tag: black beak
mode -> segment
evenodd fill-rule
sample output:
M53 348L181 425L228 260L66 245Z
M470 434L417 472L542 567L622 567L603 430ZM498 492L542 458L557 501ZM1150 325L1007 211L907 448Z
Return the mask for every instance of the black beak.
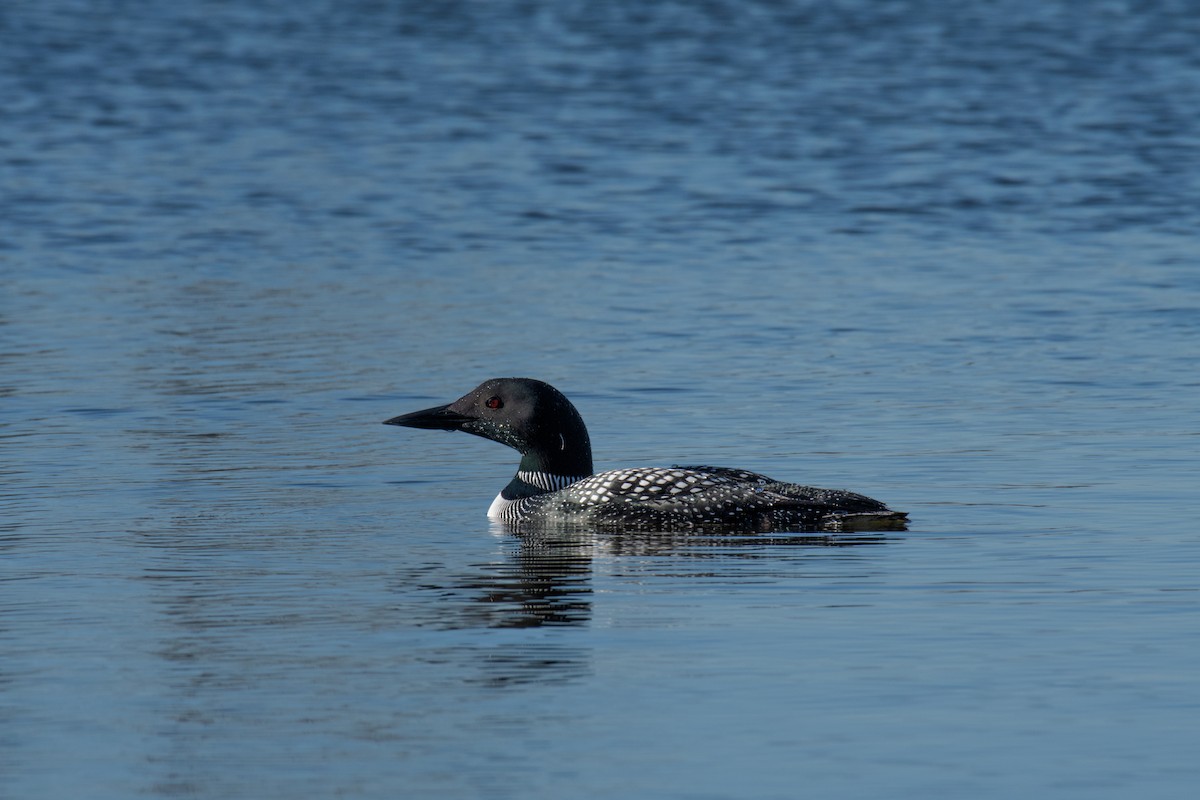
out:
M451 430L461 430L462 426L473 419L450 409L450 405L443 405L402 415L386 420L383 424L403 426L424 429Z

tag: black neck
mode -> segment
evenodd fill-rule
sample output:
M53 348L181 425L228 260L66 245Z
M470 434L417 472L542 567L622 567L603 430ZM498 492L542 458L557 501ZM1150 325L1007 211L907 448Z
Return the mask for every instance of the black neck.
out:
M564 426L556 431L546 431L535 444L523 450L519 470L529 472L538 472L566 476L586 476L592 474L593 468L590 441L586 430L581 423L576 426Z
M593 468L589 436L581 421L577 424L559 432L549 432L544 435L538 445L524 450L517 474L501 493L507 499L516 499L555 491L563 486L550 486L557 482L552 477L538 482L545 485L539 486L521 479L520 473L538 473L548 476L578 478L592 475Z

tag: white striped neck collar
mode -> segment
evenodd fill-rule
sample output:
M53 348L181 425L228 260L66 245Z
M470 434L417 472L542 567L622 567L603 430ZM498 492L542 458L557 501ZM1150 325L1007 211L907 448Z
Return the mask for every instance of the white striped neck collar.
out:
M516 474L517 479L529 485L545 491L555 491L566 487L588 476L567 476L544 472L519 470Z

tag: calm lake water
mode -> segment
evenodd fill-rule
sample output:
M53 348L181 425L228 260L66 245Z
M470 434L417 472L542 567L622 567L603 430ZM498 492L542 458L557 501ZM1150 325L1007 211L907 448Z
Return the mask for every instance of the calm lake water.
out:
M1183 798L1200 786L1200 121L1200 14L1187 2L444 2L16 2L0 9L0 146L0 440L0 796L16 798L1013 798ZM589 421L598 467L709 462L870 494L912 514L909 532L811 537L578 536L521 540L489 525L484 510L516 466L513 451L472 437L381 427L383 418L454 399L487 377L535 376L562 388Z

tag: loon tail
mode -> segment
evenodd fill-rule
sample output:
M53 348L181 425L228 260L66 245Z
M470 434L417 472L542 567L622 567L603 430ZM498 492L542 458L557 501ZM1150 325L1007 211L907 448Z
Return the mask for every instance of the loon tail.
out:
M878 512L852 513L831 518L825 524L825 530L854 532L865 531L902 531L907 529L908 517L906 512L887 511Z

